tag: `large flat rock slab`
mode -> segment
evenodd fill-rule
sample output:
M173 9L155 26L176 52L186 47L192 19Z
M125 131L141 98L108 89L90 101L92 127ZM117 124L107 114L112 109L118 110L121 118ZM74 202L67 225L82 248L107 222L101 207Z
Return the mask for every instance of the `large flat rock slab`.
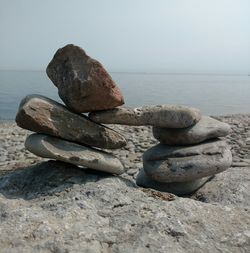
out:
M220 137L226 137L230 132L230 126L226 123L217 120L207 116L202 116L201 120L194 125L190 127L186 128L178 129L165 128L153 127L153 136L163 144L172 145L184 145L197 144L209 139Z
M120 105L124 104L124 100L121 91L112 79L101 63L87 55L83 49L77 46L70 44L62 48L58 49L46 70L48 76L58 89L58 93L61 98L68 107L76 112L81 113L100 110L110 109Z
M225 252L249 252L249 241L250 213L248 207L228 206L211 204L193 200L188 198L181 198L177 197L172 201L164 201L159 192L152 194L143 191L125 179L81 170L69 164L54 162L47 162L34 166L21 169L0 178L0 226L1 234L0 238L1 252L21 253L58 252L85 252L106 253L110 252L123 253L139 252L152 253L177 252L177 253L210 252L218 253Z
M221 172L229 168L232 162L232 155L229 147L224 140L213 140L209 141L193 146L170 146L162 144L159 144L147 150L143 156L143 166L146 174L154 180L161 182L180 182L189 181L213 175Z
M122 107L114 108L114 109L97 112L93 112L88 115L94 121L99 123L110 124L118 124L139 126L148 125L161 127L176 128L183 128L191 126L198 122L201 118L201 114L199 110L195 108L185 106L175 105L157 105L153 106L145 106L136 108Z
M220 204L228 206L249 207L250 203L250 165L247 167L243 167L231 168L221 173L216 175L212 180L208 182L193 195L192 198L200 200L209 203L213 203Z
M28 136L25 142L25 147L31 152L41 157L48 158L70 163L97 170L114 174L121 174L124 172L124 168L119 159L113 155L103 151L98 150L81 145L60 139L50 136L42 134L33 134Z
M71 141L80 143L86 145L102 148L113 149L120 148L126 145L126 141L124 137L115 131L101 125L95 123L90 120L86 116L74 113L61 104L51 99L38 95L28 95L21 101L18 112L16 116L16 121L17 125L25 129L39 133L47 134L65 139Z

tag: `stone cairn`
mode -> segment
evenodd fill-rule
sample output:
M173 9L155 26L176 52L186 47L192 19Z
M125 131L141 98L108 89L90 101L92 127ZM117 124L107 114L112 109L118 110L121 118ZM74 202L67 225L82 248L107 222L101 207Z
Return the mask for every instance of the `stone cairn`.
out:
M26 138L25 147L31 152L41 157L58 160L93 169L115 174L120 174L124 173L124 167L118 158L102 149L118 149L126 146L126 141L123 135L101 124L118 124L138 126L149 125L153 127L153 135L161 143L145 151L143 157L143 167L137 176L136 183L140 186L173 193L179 195L192 193L199 188L214 175L223 171L230 167L232 160L230 149L224 140L219 138L227 135L230 131L230 126L210 117L202 116L199 110L191 107L172 105L145 106L138 108L119 107L125 103L121 91L101 64L87 55L80 47L73 45L67 45L56 52L46 71L48 76L58 89L59 95L66 106L41 95L28 95L21 101L16 118L17 126L36 132ZM87 116L81 113L89 113Z

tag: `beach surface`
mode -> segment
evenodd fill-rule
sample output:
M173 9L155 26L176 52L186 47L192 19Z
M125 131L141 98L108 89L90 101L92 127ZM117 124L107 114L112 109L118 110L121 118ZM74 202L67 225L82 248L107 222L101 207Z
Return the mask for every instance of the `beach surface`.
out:
M125 136L128 142L127 146L121 149L109 151L116 155L124 164L126 172L118 177L90 170L83 169L63 163L50 161L37 157L24 149L24 140L31 132L21 129L13 122L1 121L0 126L0 239L1 252L202 252L249 252L250 248L250 149L250 115L231 115L214 117L231 125L232 133L225 138L231 147L233 158L232 167L226 171L217 175L204 186L191 196L179 197L171 194L138 187L135 183L135 178L142 166L142 156L144 151L159 142L153 138L151 127L135 127L114 125L110 126Z

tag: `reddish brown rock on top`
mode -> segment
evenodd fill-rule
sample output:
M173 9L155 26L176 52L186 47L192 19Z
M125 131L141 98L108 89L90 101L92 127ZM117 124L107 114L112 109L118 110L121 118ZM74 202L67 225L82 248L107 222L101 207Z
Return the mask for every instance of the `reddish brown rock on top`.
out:
M46 70L48 76L58 89L59 96L70 109L78 113L90 112L91 111L111 109L120 105L124 104L124 100L120 90L111 77L104 68L101 63L87 55L83 49L75 45L69 44L57 51L48 66Z

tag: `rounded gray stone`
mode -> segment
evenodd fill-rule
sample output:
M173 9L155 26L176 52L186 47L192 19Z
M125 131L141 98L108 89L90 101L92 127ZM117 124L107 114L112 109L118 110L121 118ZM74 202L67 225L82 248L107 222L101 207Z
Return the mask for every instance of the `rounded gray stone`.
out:
M164 105L145 106L136 108L123 107L119 107L109 110L93 112L90 113L89 116L92 120L99 123L110 124L118 124L140 126L149 125L162 127L175 128L183 128L191 126L198 122L201 118L201 114L199 110L195 108L185 106L177 105Z
M42 134L33 134L28 136L25 142L25 147L31 152L38 156L46 158L54 159L66 162L73 164L82 166L97 170L106 172L114 174L121 174L124 172L124 168L122 164L118 158L109 153L91 148L50 136Z
M207 116L202 116L201 120L191 127L179 129L167 128L153 127L153 134L155 138L164 144L171 145L183 145L196 144L206 140L218 137L223 137L229 134L231 129L229 125L225 123L212 118Z
M152 179L159 182L180 182L189 181L213 175L221 172L229 168L232 162L232 155L230 149L225 141L215 139L193 146L170 146L162 144L159 144L147 150L143 156L143 164L145 172Z
M172 193L178 195L185 195L190 194L194 192L204 185L210 178L211 177L206 177L199 179L184 182L180 182L164 183L155 181L148 176L146 174L142 168L137 176L136 181L136 185L146 188L151 188L159 191Z

